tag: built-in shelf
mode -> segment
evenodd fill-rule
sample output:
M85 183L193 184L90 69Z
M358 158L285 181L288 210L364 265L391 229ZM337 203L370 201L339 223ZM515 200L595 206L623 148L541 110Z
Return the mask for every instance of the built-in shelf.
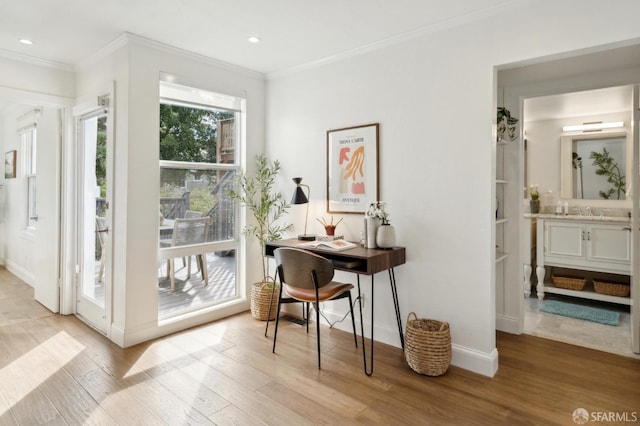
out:
M597 293L589 289L586 289L581 291L559 288L555 287L552 282L545 282L544 287L544 292L582 298L626 305L632 305L631 297L624 297L614 296Z
M496 252L496 263L498 263L502 261L508 257L508 253L497 251Z
M497 219L496 220L496 224L502 224L507 222L509 220L506 218L499 218Z
M500 139L502 140L497 141L497 145L503 145L503 146L508 144L508 141L507 141Z
M506 184L509 183L505 180L501 179L496 179L496 184Z

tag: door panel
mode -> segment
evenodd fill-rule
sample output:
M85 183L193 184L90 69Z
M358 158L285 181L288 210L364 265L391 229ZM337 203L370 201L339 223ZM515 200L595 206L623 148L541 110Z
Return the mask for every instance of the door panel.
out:
M60 182L59 178L60 152L62 144L61 124L64 111L51 108L44 108L38 121L36 149L36 203L34 216L36 241L34 253L35 261L35 281L34 298L53 312L59 312L60 304L59 279L60 225Z
M111 126L108 108L100 107L78 117L78 147L77 151L78 179L78 226L77 230L78 240L78 284L76 294L76 314L102 333L108 334L107 308L110 304L111 274L111 245L110 180Z

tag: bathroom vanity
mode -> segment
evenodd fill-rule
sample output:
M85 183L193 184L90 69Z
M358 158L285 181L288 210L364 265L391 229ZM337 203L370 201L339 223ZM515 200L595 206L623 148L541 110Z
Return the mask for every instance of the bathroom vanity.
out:
M535 271L538 282L536 288L538 298L543 300L545 292L630 305L630 298L596 293L590 285L579 291L555 287L544 266L574 269L576 276L584 275L584 271L590 271L630 276L632 255L630 219L623 217L589 216L541 214L525 214L525 222L530 229L536 229L535 233L528 238L529 247L537 246L535 253ZM529 297L530 281L534 257L532 253L524 266L525 296Z

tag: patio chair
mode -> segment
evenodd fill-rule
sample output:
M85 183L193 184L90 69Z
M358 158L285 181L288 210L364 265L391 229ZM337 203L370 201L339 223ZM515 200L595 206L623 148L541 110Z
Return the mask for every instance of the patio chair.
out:
M106 234L108 231L106 224L106 218L104 217L96 216L95 230L96 234L100 247L100 265L98 277L98 281L101 282L103 279L105 264L105 244Z
M207 239L210 219L209 217L202 218L189 218L175 219L173 232L171 241L161 242L164 247L171 247L186 246L205 243ZM194 254L205 284L208 285L208 276L206 258L206 253L199 253L194 250ZM175 291L175 266L174 257L168 258L168 272L171 282L171 292ZM191 277L191 262L187 262L187 278Z

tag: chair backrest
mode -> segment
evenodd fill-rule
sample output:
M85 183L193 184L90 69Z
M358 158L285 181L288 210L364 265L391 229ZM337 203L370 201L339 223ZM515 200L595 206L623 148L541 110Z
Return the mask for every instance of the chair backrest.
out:
M174 220L174 226L172 238L172 246L178 246L204 243L207 238L210 218L206 217L204 218L180 218Z
M203 217L203 213L198 211L188 210L185 213L184 218L198 218Z
M106 217L96 216L96 232L101 248L104 248L105 232L107 228L106 225Z
M318 287L320 288L330 283L334 275L334 269L333 265L329 260L308 251L294 248L277 248L274 253L279 270L281 280L289 286L310 289L315 288L312 277L312 271L315 271Z

